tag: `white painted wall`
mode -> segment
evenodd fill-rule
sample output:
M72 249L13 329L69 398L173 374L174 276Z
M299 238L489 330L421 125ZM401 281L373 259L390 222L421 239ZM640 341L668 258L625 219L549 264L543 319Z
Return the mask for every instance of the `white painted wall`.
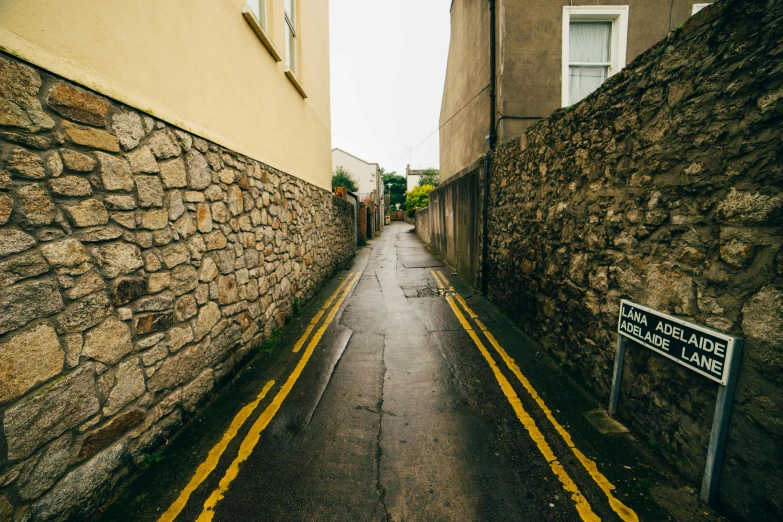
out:
M378 163L369 163L346 152L340 149L336 148L332 150L332 172L334 172L338 166L341 166L349 171L358 182L358 189L357 193L363 197L370 193L378 188L377 183L379 168Z

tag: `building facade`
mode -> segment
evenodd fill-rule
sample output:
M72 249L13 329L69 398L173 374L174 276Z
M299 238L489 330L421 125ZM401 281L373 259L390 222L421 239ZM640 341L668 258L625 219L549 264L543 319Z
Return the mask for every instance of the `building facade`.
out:
M0 4L0 466L0 520L84 520L128 482L152 453L163 452L166 441L279 330L356 252L356 215L352 204L331 194L328 3L288 0L187 0L118 2L9 0Z
M6 52L164 121L327 190L330 190L330 110L328 2L317 2L299 8L300 0L193 0L121 2L93 2L89 0L29 2L14 0L0 4L0 41ZM290 38L289 18L296 26L296 38Z
M370 163L339 148L333 148L332 153L332 173L339 167L345 168L357 181L358 189L356 193L359 199L372 207L372 215L370 219L370 229L378 234L384 226L385 214L383 202L384 192L384 186L378 163Z
M440 119L440 150L441 182L473 168L480 157L489 150L489 136L494 133L495 143L499 144L521 136L528 127L558 108L573 105L599 87L603 82L708 4L682 0L627 0L623 2L566 0L494 0L495 32L496 79L494 112L490 107L490 12L487 1L453 0L451 7L451 37Z
M409 191L417 186L422 176L423 170L419 170L411 169L410 165L406 165L406 190Z
M374 192L380 193L380 188L383 184L380 174L380 168L378 163L371 163L338 148L332 149L332 172L338 167L342 167L349 171L357 181L358 189L356 193L363 198Z

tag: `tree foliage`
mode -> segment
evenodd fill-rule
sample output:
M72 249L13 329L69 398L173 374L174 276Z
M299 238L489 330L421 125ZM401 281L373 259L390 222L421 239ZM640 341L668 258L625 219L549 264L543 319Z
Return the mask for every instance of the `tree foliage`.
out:
M424 170L423 170L417 186L423 186L428 185L437 186L439 183L439 169L429 168Z
M356 179L349 170L339 165L334 171L331 182L332 189L339 186L347 187L348 191L357 192L358 190L358 183Z
M432 185L419 185L406 193L406 207L409 217L416 208L423 208L428 206L429 194L435 187Z
M401 209L404 209L405 202L406 180L404 176L397 175L396 171L387 172L382 167L380 170L386 193L390 194L390 204L392 208L396 208L396 205L399 204Z

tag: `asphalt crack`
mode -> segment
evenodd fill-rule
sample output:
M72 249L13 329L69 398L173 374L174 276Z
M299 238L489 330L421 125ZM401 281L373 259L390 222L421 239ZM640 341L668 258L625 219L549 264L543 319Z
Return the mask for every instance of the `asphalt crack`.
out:
M381 357L381 362L382 376L380 393L375 412L379 417L376 444L376 453L375 457L376 463L376 488L379 493L380 504L383 510L383 519L387 522L391 522L392 518L386 503L386 490L382 483L381 476L381 463L383 455L382 445L383 437L383 414L394 415L383 410L384 400L385 383L387 372L387 368L385 363L386 343L386 333L384 328L383 339L383 347ZM377 284L382 296L383 294L382 286L376 270L375 269L374 273ZM368 411L372 411L372 408L362 408Z
M383 434L382 430L384 410L383 411L385 381L386 377L385 352L385 339L384 341L384 358L382 358L383 377L382 378L380 398L377 404L377 411L379 416L378 429L376 444L376 487L379 492L380 498L380 503L382 507L384 516L383 519L389 522L392 520L391 515L386 504L386 491L381 480L381 462L383 454L381 443L383 439Z

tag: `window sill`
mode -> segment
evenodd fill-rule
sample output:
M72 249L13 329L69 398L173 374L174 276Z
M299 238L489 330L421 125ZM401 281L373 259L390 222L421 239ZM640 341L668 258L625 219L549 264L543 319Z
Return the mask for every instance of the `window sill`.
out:
M285 74L286 76L291 82L303 98L307 98L307 95L304 90L300 82L294 73L294 72L287 68L286 67Z
M268 34L260 24L251 10L246 4L242 11L243 16L253 30L277 63L283 61L281 56Z

